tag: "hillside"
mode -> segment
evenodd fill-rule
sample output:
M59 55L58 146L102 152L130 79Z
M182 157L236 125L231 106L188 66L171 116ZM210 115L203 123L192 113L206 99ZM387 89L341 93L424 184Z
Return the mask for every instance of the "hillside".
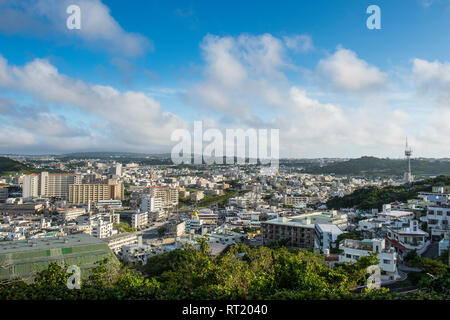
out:
M313 166L305 168L304 172L314 174L327 174L346 175L387 176L393 175L402 176L407 169L407 164L405 160L399 159L382 159L374 157L361 157L361 158L345 161L333 163L321 167L319 166ZM450 161L438 160L421 160L411 159L411 168L413 175L435 175L433 176L450 174Z
M32 168L31 168L26 165L19 162L6 157L0 157L0 175L6 175L10 173L17 172L22 172L27 173L32 171Z
M439 186L450 185L450 176L441 176L434 178L415 182L410 186L406 185L394 186L389 186L381 188L373 187L364 188L356 190L352 193L343 197L334 197L328 200L326 204L328 208L332 209L349 208L354 207L366 210L374 208L382 209L382 205L396 201L406 202L407 200L417 198L418 192L425 191L431 191L432 186Z

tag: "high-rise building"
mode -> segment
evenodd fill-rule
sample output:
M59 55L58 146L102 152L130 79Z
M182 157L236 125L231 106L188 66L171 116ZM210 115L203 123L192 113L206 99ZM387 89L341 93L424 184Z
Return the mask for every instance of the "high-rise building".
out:
M43 172L37 175L35 174L28 175L24 177L22 186L23 190L23 197L46 197L48 198L53 197L63 199L68 199L69 193L69 185L76 184L81 182L81 176L78 174L63 174Z
M152 195L148 194L144 194L141 201L141 211L144 212L154 212L159 211L163 209L163 203L162 198L153 197Z
M0 202L5 202L7 200L8 196L8 186L6 185L0 185Z
M124 200L124 188L123 184L119 183L112 179L110 179L107 184L74 184L69 186L69 196L68 198L70 203L79 204L87 204L90 200L93 204L103 200Z
M178 188L174 188L166 186L156 186L154 187L150 187L149 189L149 193L152 197L161 199L163 208L170 208L174 207L178 205Z

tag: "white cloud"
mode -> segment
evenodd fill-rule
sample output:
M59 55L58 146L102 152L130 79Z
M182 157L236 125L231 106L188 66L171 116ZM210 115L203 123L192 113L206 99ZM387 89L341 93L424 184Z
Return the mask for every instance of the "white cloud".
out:
M99 50L106 50L118 55L135 56L141 55L147 51L153 49L152 42L148 39L139 34L127 32L120 25L111 15L108 7L103 4L100 0L49 0L21 1L7 0L0 3L0 31L9 34L26 34L32 36L37 36L43 38L64 35L66 39L72 39L72 43L77 43L81 40L84 44ZM66 8L72 4L80 6L81 12L81 30L69 30L66 26L66 21L69 16L66 12Z
M431 62L417 58L413 60L413 75L417 85L419 94L424 95L430 95L436 98L441 105L450 107L450 63L443 63L436 61Z
M337 89L355 93L362 93L372 91L384 87L387 83L388 78L386 74L380 71L377 67L369 65L367 62L357 57L356 53L350 50L342 48L338 48L334 54L325 59L319 61L317 69L324 81L329 82Z
M303 35L284 36L283 39L287 48L291 49L298 52L307 52L313 50L314 48L311 37L303 34Z
M64 132L73 137L75 132L86 136L83 140L85 147L105 144L118 149L149 151L163 148L167 151L167 146L171 144L170 135L173 130L185 126L184 121L174 114L163 111L159 102L141 92L130 91L122 92L108 86L94 85L60 74L57 69L46 60L36 59L22 67L4 66L5 72L11 78L8 82L9 87L20 92L31 94L36 100L44 103L68 105L75 107L84 114L94 116L103 120L104 131L99 134L92 130L88 133L83 133L67 126L66 121L60 117L40 111L34 119L23 118L24 121L37 122L43 124L46 130L50 130L46 136L64 136ZM27 129L39 136L44 136L45 134L28 126ZM90 142L88 138L95 138L104 140ZM59 143L64 143L63 138Z

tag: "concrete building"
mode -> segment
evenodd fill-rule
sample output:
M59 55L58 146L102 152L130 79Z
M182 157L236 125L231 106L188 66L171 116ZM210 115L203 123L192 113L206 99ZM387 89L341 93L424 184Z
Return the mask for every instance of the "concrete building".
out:
M372 253L376 253L379 260L379 266L381 270L381 280L386 281L395 280L399 278L397 267L397 254L394 248L388 248L384 239L365 239L361 241L349 239L345 239L340 243L339 248L344 251L339 256L339 262L356 262L357 259L363 256L367 256Z
M50 198L52 197L62 199L68 199L69 193L69 185L75 184L81 182L81 176L78 174L64 174L43 172L37 175L33 174L25 176L23 180L23 197L27 198L30 197L41 197Z
M144 194L141 200L141 206L140 204L141 211L146 212L155 212L163 210L163 199L158 197L155 197L149 194Z
M102 239L107 242L109 247L115 255L120 253L122 246L136 244L137 242L137 236L135 233L127 232L125 233L121 233Z
M174 207L178 205L178 190L179 189L166 186L157 186L153 187L149 187L149 193L152 197L159 198L162 200L162 204L163 208L170 208Z
M110 179L107 184L74 184L69 186L69 202L76 204L86 204L90 201L93 203L98 203L99 201L110 200L124 200L124 188L123 184L119 183L112 179Z
M78 217L83 215L86 214L86 210L83 208L78 208L75 207L71 208L59 208L57 209L57 213L61 215L62 218L66 221L76 220Z
M323 251L332 248L336 247L335 241L336 241L338 236L344 232L340 228L333 224L315 224L315 247Z
M263 245L276 241L288 240L288 246L306 249L314 248L315 228L314 224L308 224L284 217L280 217L272 220L261 222L262 238Z
M114 231L118 232L117 231L113 229L113 222L106 221L101 218L98 219L98 220L94 222L91 226L91 235L93 236L101 239L110 237L116 233Z
M427 212L427 224L432 238L439 240L445 233L450 234L450 204L442 204L438 206L429 206Z
M6 202L6 199L7 201L9 195L8 190L8 186L6 185L0 185L0 203Z
M132 228L141 228L148 224L148 213L146 212L138 212L133 214L132 215L131 220L131 224Z
M395 247L400 259L410 250L416 250L420 256L428 247L430 243L428 239L428 234L420 229L419 229L417 220L412 220L409 227L387 227L387 233L386 240L390 242L393 247Z

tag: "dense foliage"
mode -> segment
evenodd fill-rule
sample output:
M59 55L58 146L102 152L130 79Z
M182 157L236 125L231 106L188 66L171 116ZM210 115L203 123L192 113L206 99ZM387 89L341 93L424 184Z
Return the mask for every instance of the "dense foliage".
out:
M328 164L324 166L310 166L304 169L306 173L317 174L355 175L380 176L388 176L392 175L401 176L407 171L407 165L404 159L382 159L374 157L366 157L368 156L355 159L351 159L347 161L341 161ZM415 175L446 175L450 174L450 161L438 160L423 160L411 159L411 168Z
M32 171L32 168L31 168L26 165L19 162L6 157L0 157L0 175L4 175L9 174L15 172L21 172L28 173Z
M336 209L356 207L356 208L365 210L375 208L381 209L382 205L396 201L405 202L411 199L417 198L418 192L425 191L431 191L432 186L445 185L450 185L450 176L441 176L437 177L415 182L410 185L390 186L379 188L374 186L365 188L357 189L352 193L343 197L334 197L328 200L326 204L328 208Z
M250 248L243 245L236 245L219 257L210 257L207 241L203 238L195 248L190 246L150 258L146 265L140 267L140 272L124 267L112 270L107 267L105 261L99 264L81 284L81 289L68 289L66 285L69 275L63 267L53 263L47 270L40 271L33 283L28 285L19 280L0 284L0 299L50 299L54 300L67 299L196 299L423 299L444 299L449 298L447 288L448 278L444 278L445 282L437 280L430 284L434 291L399 296L384 289L378 290L366 290L361 293L352 293L352 289L365 283L367 275L366 267L379 262L376 256L361 257L356 263L347 263L338 265L332 268L323 262L323 257L305 250L290 251L284 247L272 248L264 247Z

